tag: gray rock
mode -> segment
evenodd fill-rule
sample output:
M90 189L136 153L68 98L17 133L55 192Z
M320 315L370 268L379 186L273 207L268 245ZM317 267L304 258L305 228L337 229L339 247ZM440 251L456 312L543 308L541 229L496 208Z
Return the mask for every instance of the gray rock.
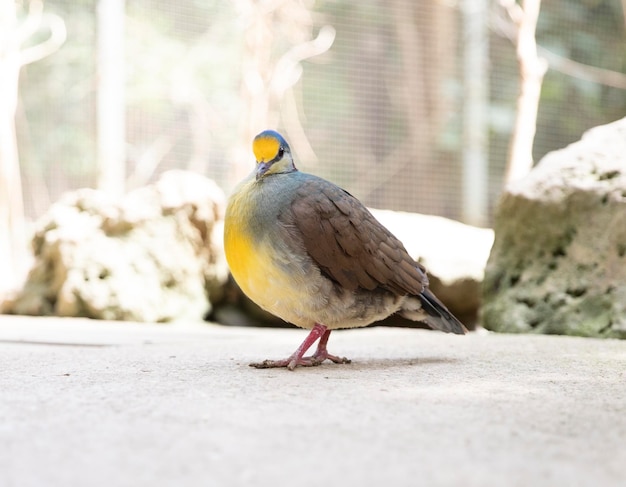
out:
M508 332L528 332L626 338L626 118L614 123L592 129L578 142L544 157L526 178L508 188L500 201L495 220L495 241L486 270L484 292L483 324L487 329Z
M35 262L23 290L5 306L4 311L16 314L74 316L105 319L161 322L182 319L201 319L212 308L209 299L219 299L227 274L221 240L225 196L214 182L197 174L171 170L163 174L155 184L135 190L116 203L104 193L90 189L83 189L64 195L38 223L33 242Z

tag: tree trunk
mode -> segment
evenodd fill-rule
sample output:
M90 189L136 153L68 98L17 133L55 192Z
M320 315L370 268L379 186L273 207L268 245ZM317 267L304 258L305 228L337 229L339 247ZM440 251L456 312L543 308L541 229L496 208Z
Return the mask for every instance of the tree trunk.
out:
M463 193L462 218L465 223L477 226L486 226L488 219L488 133L489 85L488 62L489 58L488 47L488 6L486 0L462 0L464 43L463 41L463 82L464 86L463 107Z
M18 83L20 67L19 41L14 34L16 27L16 7L13 0L0 0L0 171L0 300L3 294L15 286L24 273L27 265L27 253L25 231L25 221L22 196L22 190L15 129L15 117L18 95Z
M124 0L99 0L97 9L98 27L98 67L97 116L97 162L98 168L97 187L117 197L124 193L126 181L126 167L125 146L126 142L125 103L125 79L124 32L125 4Z
M17 22L16 2L12 0L0 0L0 302L5 293L18 285L25 275L28 265L28 253L27 249L21 178L16 136L15 119L18 97L18 86L20 69L24 65L38 60L54 52L66 39L65 25L60 18L50 15L46 17L42 16L43 4L40 0L31 0L28 4L28 15L22 23ZM43 23L49 30L49 38L23 49L23 43L37 33Z
M541 0L523 0L521 10L511 4L510 11L518 29L516 41L517 56L520 74L520 91L517 102L517 109L514 132L511 141L506 179L506 184L525 177L533 166L532 150L536 131L536 122L543 78L547 68L547 62L538 56L535 36L537 21L541 4Z

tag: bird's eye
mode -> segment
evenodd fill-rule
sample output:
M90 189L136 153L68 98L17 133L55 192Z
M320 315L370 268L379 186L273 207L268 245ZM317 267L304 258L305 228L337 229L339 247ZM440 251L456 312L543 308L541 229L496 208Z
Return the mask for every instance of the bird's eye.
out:
M284 154L284 149L281 147L280 146L278 153L278 158L282 158Z

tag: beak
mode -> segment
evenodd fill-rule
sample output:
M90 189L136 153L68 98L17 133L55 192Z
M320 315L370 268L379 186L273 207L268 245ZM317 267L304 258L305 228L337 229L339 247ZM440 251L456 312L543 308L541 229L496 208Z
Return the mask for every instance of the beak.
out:
M257 162L256 173L256 180L258 180L263 177L263 176L270 168L272 164L269 162Z

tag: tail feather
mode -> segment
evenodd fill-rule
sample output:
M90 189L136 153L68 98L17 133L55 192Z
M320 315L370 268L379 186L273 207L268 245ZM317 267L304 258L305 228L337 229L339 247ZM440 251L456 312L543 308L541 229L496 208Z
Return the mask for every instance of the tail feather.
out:
M451 332L457 334L463 334L467 333L467 329L429 289L425 289L419 296L423 310L429 315L426 319L427 323L434 328L446 332Z
M463 334L467 333L467 329L447 308L429 289L425 289L418 297L421 303L421 308L426 314L425 320L428 325L435 329L448 333Z

